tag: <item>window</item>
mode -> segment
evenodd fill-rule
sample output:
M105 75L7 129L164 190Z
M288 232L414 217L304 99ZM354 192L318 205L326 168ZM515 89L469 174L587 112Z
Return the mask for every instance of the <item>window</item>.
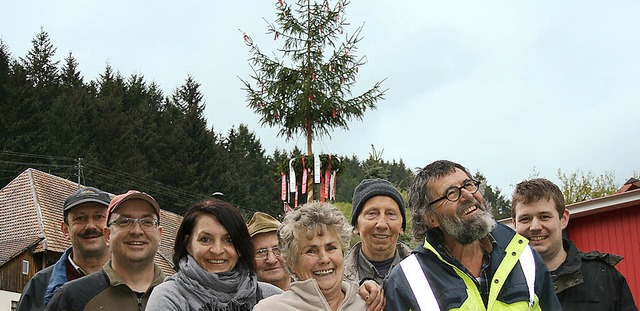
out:
M11 304L11 311L17 311L18 303L18 301L13 301L12 299Z
M23 260L22 263L22 274L24 275L28 275L29 273L29 261L25 260Z

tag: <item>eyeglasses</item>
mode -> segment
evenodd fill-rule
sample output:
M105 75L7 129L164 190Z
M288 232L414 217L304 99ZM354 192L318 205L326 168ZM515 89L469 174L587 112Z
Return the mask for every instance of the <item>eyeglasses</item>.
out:
M132 229L136 222L140 224L141 229L146 231L158 226L159 222L157 219L149 217L143 218L120 217L114 220L109 223L109 226L114 225L119 228L124 229Z
M255 259L262 260L267 259L268 257L269 252L272 252L275 256L279 256L281 255L281 251L278 247L274 247L272 248L262 248L256 251L255 255Z
M453 186L448 188L445 195L429 203L429 205L434 204L444 199L453 202L458 201L461 196L461 192L463 188L472 194L476 193L479 189L480 182L472 180L465 180L462 186L458 187Z

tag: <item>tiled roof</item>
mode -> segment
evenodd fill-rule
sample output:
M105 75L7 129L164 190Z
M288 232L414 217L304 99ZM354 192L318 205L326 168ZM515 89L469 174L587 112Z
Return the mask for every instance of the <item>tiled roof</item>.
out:
M76 190L78 185L68 180L64 179L32 169L27 169L8 184L0 190L0 256L3 260L0 265L22 252L36 242L39 250L45 249L50 251L63 252L71 243L60 233L60 225L62 221L62 206L65 198Z
M167 259L169 263L172 263L173 254L175 239L179 227L182 221L183 217L174 213L168 211L162 210L160 217L160 223L163 228L163 237L159 249L159 255Z
M0 266L12 258L20 254L33 245L36 245L36 252L45 250L61 253L70 246L70 242L61 232L61 224L63 220L63 214L62 209L65 199L81 186L77 183L33 169L27 169L8 184L0 190ZM163 210L161 214L161 224L163 228L163 238L160 245L159 253L156 257L156 261L168 275L173 273L171 261L176 233L183 218L179 215Z

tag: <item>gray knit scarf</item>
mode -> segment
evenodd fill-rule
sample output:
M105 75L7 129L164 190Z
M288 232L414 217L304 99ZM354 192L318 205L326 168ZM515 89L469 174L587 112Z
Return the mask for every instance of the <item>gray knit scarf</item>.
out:
M192 256L188 255L179 261L180 270L173 276L181 293L188 301L190 310L211 311L250 311L256 303L256 294L257 280L255 274L251 272L243 265L239 263L232 271L228 272L214 273L208 272L201 267Z

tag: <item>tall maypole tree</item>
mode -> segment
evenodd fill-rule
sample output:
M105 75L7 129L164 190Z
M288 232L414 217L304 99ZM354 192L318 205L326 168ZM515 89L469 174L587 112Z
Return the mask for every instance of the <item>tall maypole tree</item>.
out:
M307 152L308 157L313 157L312 145L314 138L331 137L331 132L336 128L348 129L348 122L353 119L362 120L364 113L367 109L376 109L376 101L383 99L386 90L382 90L382 80L366 91L358 95L352 94L351 90L355 83L359 68L366 63L366 56L358 56L356 44L361 40L362 25L358 27L350 34L344 30L348 24L345 17L345 9L350 2L346 0L334 2L326 0L320 3L309 0L297 0L293 6L281 0L276 3L277 17L275 23L268 22L267 34L280 41L282 46L278 48L281 59L275 53L273 58L264 55L248 34L244 34L244 39L252 54L250 65L253 71L251 81L243 80L247 94L248 106L261 116L261 124L280 127L279 135L289 140L302 133L306 136ZM312 191L308 196L308 200L313 200ZM313 177L309 174L308 179L310 184Z

